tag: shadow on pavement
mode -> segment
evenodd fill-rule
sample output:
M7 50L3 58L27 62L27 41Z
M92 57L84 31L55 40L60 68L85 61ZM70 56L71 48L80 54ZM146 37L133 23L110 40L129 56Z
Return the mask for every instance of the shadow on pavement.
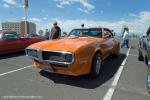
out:
M93 89L98 87L105 83L113 77L119 68L121 64L126 56L125 54L120 54L117 58L109 57L105 62L102 69L100 76L98 78L94 79L91 78L86 75L87 76L82 76L76 77L63 75L53 74L46 72L42 70L39 73L43 76L53 81L55 82L53 83L60 84L64 84L78 87L90 89Z
M11 53L1 54L0 55L0 60L5 59L16 57L23 56L25 55L25 51L23 50L21 51Z

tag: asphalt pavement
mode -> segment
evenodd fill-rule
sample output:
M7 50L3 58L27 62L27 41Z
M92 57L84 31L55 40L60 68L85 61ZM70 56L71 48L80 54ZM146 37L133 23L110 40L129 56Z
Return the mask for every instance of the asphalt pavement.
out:
M101 71L100 76L96 79L92 79L87 76L83 76L77 77L61 75L53 74L48 73L32 67L32 60L25 56L24 51L8 54L0 55L0 100L150 100L150 95L147 91L147 67L144 62L138 61L138 39L132 39L131 46L132 47L128 49L124 48L121 48L120 54L117 58L109 57L105 62Z

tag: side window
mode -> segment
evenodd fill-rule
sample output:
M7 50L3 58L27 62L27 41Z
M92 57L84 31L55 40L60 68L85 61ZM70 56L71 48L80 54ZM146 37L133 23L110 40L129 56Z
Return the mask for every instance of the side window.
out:
M112 32L110 30L106 29L104 29L104 37L107 38L112 38L113 36Z

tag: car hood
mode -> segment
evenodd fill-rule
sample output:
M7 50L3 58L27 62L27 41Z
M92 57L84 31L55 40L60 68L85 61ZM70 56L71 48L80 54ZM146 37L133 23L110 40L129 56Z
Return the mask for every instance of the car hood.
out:
M63 51L61 50L65 51L68 51L73 52L83 46L97 41L101 41L105 40L101 38L85 37L68 37L66 38L65 38L57 40L50 40L37 43L31 45L27 48L30 48L42 50L58 50Z

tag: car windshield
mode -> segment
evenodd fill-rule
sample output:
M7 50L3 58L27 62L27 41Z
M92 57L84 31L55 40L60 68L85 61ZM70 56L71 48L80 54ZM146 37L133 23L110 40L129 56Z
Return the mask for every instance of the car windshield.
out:
M18 38L18 37L17 33L5 33L4 36L5 39L14 39Z
M69 34L68 36L70 37L74 36L72 37L76 36L75 37L77 36L86 37L94 37L101 38L102 36L102 30L100 29L73 29Z

